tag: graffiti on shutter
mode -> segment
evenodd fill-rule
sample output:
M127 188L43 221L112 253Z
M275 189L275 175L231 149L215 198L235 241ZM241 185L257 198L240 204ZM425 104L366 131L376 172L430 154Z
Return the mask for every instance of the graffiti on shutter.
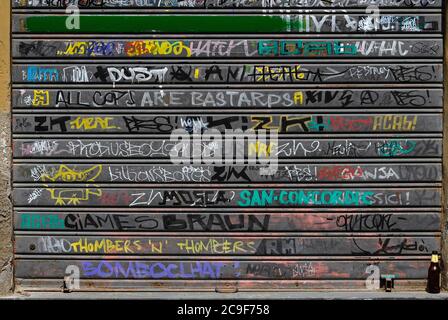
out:
M429 254L440 247L442 158L443 70L442 4L440 0L291 0L166 0L162 1L144 0L13 0L12 74L14 179L16 282L25 289L48 288L60 290L68 267L80 270L81 290L214 290L223 284L232 283L240 290L364 288L371 264L377 266L382 274L396 275L396 286L422 286L425 282ZM67 29L68 6L79 7L79 28ZM371 6L377 6L379 14L371 16Z

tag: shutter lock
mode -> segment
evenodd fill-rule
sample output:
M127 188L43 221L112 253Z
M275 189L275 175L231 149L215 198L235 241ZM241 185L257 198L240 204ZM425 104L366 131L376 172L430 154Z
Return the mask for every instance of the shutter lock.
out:
M394 287L394 281L396 278L396 276L394 275L381 275L381 287L383 287L385 288L385 292L392 292L392 290Z
M238 292L238 288L237 283L232 283L228 282L230 283L226 283L221 286L218 286L215 288L215 292L220 293L236 293Z
M65 293L71 293L72 291L72 287L71 282L72 284L73 280L71 276L65 276L63 281L62 292Z

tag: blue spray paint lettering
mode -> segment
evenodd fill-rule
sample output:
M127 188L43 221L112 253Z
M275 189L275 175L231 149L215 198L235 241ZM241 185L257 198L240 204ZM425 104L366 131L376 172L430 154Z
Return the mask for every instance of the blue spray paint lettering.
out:
M217 279L221 278L221 270L224 265L222 262L211 262L205 261L172 263L156 262L149 263L141 262L102 261L98 262L86 261L82 262L83 275L87 277L112 278L125 278L129 279L136 278L142 278L159 279L163 278L174 279Z
M51 82L55 82L59 81L59 74L57 69L55 68L44 68L33 66L29 66L27 69L27 81L30 82L44 82L46 81Z

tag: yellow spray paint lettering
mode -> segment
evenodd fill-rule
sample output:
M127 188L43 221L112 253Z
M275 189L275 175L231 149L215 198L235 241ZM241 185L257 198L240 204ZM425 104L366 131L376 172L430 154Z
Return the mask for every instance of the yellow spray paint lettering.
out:
M96 165L88 169L80 171L71 168L66 165L60 165L59 168L55 174L51 176L47 173L43 174L40 179L43 181L49 181L54 182L58 181L67 182L91 182L95 181L102 172L103 165Z
M250 143L249 146L249 156L256 154L258 156L264 156L266 157L271 155L273 147L275 147L275 143L271 143L267 144L259 141L254 142L256 143Z
M373 130L375 131L379 130L390 131L414 131L418 120L418 116L396 115L382 115L380 116L375 116L373 123Z
M50 193L50 198L55 201L55 205L78 205L82 202L88 201L93 196L102 197L102 190L98 188L96 189L85 188L81 188L71 189L72 188L64 189L47 188L45 189Z
M291 79L294 80L301 80L305 78L305 73L298 71L301 67L300 65L292 67L290 66L272 66L267 65L263 66L256 66L255 68L256 82L262 82L271 81L275 82L280 81L287 81Z
M36 107L39 106L47 106L50 104L50 100L49 91L45 90L34 90L33 100L32 101L32 105Z
M163 243L160 241L155 242L151 240L148 240L148 243L150 252L155 253L159 253L159 254L163 253Z
M100 129L104 130L113 129L120 129L116 126L109 123L115 118L111 117L82 117L80 116L70 122L70 126L72 129L81 130L91 130Z
M304 98L303 96L303 92L299 91L296 91L294 94L294 104L297 105L302 105L303 103Z
M226 254L245 253L249 252L253 253L256 251L255 246L253 241L248 243L240 240L216 239L198 240L188 239L177 242L177 246L180 250L185 252L189 254L199 254L203 253L216 254Z
M77 241L70 244L74 253L135 253L135 250L141 250L140 240L125 240L117 239L119 240L104 239L91 241L90 239L82 238Z
M190 47L186 46L183 41L170 41L148 40L140 40L138 41L133 41L125 43L125 51L128 56L131 57L147 55L157 56L172 55L178 56L183 55L187 57L191 57L191 51Z
M70 42L64 52L60 52L61 55L65 55L68 56L77 54L82 55L83 55L86 53L86 49L88 46L88 42L84 42L76 41L74 42Z

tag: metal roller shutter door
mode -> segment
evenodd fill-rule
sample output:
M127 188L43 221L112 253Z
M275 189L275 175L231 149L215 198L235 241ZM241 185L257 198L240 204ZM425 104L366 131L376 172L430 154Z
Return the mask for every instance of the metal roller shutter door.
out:
M380 1L206 1L81 0L72 2L80 6L80 29L66 29L65 0L14 0L13 5L13 177L16 282L22 290L60 290L69 265L80 269L81 290L256 290L365 289L370 265L378 266L382 275L394 275L396 288L423 288L431 250L440 250L442 162L443 68L442 1ZM275 175L261 175L260 165L234 164L172 164L169 155L176 145L169 138L175 129L257 130L266 129L279 135L277 143L249 142L241 152L244 156L275 154L280 161ZM366 14L366 6L379 3L379 17Z

